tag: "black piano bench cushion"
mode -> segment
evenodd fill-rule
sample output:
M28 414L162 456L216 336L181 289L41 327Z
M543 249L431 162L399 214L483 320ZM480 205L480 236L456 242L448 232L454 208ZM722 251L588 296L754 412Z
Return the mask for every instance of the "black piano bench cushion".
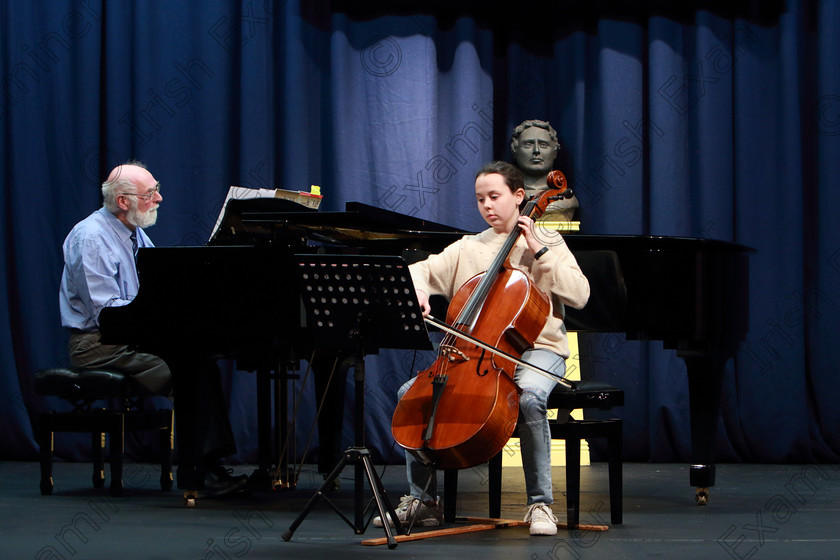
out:
M575 382L576 390L569 390L558 384L549 396L548 405L549 410L555 408L569 410L588 408L596 408L604 410L624 405L624 391L605 383L597 381L584 380Z
M142 389L130 376L105 370L79 370L67 368L52 368L35 372L35 385L36 393L43 396L57 396L72 401L90 401L99 399L122 398L141 396Z

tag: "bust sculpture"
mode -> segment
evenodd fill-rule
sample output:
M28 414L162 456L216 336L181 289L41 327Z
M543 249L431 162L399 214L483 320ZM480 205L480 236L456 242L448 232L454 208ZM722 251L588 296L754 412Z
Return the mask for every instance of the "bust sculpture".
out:
M529 197L541 190L547 189L546 177L553 168L555 160L561 148L555 131L547 121L537 120L526 120L513 129L510 146L515 164L523 172L526 192ZM547 220L571 221L579 204L577 198L573 196L569 199L562 199L552 203L548 206L544 215Z

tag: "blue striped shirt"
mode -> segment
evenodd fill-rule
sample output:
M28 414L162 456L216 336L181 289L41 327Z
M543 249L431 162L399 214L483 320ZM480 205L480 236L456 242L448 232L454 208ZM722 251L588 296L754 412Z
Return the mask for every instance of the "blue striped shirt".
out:
M103 207L96 211L76 225L68 235L63 244L64 266L59 294L61 320L64 327L86 331L97 330L100 310L105 307L126 305L132 301L137 294L139 285L129 228ZM154 247L153 243L141 228L136 228L138 247Z

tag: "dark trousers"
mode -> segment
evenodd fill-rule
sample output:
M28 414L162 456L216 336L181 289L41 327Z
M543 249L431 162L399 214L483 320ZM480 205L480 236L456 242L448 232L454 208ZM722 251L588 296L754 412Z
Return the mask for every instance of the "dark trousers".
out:
M151 395L160 395L174 398L179 443L184 442L183 431L188 431L190 454L203 457L203 463L210 463L237 451L221 386L221 373L214 360L208 357L184 356L168 363L158 356L138 351L130 346L101 344L99 332L80 332L72 331L68 343L71 363L74 367L84 369L103 369L120 372L132 377L144 391ZM178 379L173 383L172 370L177 371ZM179 444L179 455L185 451Z

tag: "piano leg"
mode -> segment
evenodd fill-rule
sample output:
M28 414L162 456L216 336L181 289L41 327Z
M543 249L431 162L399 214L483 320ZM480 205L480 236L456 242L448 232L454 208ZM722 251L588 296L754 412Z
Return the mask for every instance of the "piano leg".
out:
M344 403L346 395L346 386L348 371L351 366L353 358L346 351L322 349L315 352L311 359L311 366L314 376L316 402L321 409L317 420L319 437L318 470L325 477L334 470L343 456L342 433L344 422ZM340 480L336 478L334 490L338 488Z
M276 451L279 457L280 449L275 450L272 442L272 426L271 417L272 393L272 370L267 367L259 367L256 371L257 401L258 466L250 476L249 483L252 489L263 491L273 490L272 453Z
M203 434L199 434L201 424L197 419L198 412L197 396L195 387L199 381L195 369L189 367L188 363L171 358L164 358L172 373L172 379L174 399L175 434L178 463L176 474L176 483L178 488L184 490L185 505L191 507L195 505L195 499L198 491L204 488L204 474L201 468L203 457L200 447L200 442L204 441Z
M723 353L702 351L698 352L682 351L678 353L684 360L687 368L689 384L691 439L690 485L695 487L695 501L700 505L706 505L709 498L709 490L715 483L714 449L717 433L721 396L722 381L727 357Z
M273 364L267 361L256 367L258 455L258 466L249 477L249 485L253 490L268 491L295 487L296 483L294 472L288 465L293 449L289 444L294 435L289 433L287 382L290 378L288 359L281 358ZM272 414L275 420L272 425Z
M208 356L196 355L187 356L183 354L163 356L171 371L174 400L175 428L178 463L177 474L177 488L184 490L185 504L189 507L194 505L198 492L205 488L205 465L237 452L221 387L221 373L215 361Z

